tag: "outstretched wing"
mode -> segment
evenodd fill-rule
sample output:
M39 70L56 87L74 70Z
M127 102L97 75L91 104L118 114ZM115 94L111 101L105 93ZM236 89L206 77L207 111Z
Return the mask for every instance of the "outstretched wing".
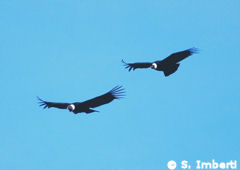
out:
M44 109L53 107L61 109L67 109L67 106L71 103L62 103L48 102L43 100L38 97L37 97L39 101L40 106L43 106Z
M122 60L123 65L124 63L125 68L129 70L129 71L134 70L138 68L147 68L151 67L152 63L148 62L140 63L127 63L123 61L125 60Z
M123 97L124 95L124 91L122 90L124 90L121 86L117 86L115 87L111 90L108 92L102 95L89 100L85 101L80 104L82 104L90 108L94 108L105 104L109 103L115 99L119 99Z
M174 53L169 56L163 60L162 61L162 62L173 63L177 63L191 55L198 52L198 49L196 48L192 48L182 51Z

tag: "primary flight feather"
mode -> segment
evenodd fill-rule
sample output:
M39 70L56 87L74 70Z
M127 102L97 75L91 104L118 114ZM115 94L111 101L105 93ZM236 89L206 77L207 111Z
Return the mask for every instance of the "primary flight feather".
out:
M104 94L89 100L82 102L66 103L48 102L43 100L38 97L40 105L41 107L42 105L44 109L46 108L50 108L52 107L60 109L67 109L75 114L83 112L88 113L97 112L99 111L91 109L111 102L115 99L119 99L123 97L124 95L124 90L121 86L117 86L108 92Z

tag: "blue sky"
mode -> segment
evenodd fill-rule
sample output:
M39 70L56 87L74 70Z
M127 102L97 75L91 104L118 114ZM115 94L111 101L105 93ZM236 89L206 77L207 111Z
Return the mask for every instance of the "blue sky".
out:
M180 1L170 0L166 1L148 0L130 1L126 0L116 1L105 0L101 1L75 0L51 0L33 1L1 0L0 5L0 57L1 97L0 132L1 136L0 145L0 169L15 170L49 169L56 170L74 169L95 170L150 170L167 169L166 165L168 161L174 160L178 163L183 160L187 160L193 164L197 160L209 161L213 159L219 161L240 160L240 136L239 132L240 110L239 46L240 26L240 1L207 0L195 1L184 0ZM66 102L83 101L104 93L117 85L122 85L127 93L125 98L97 108L100 112L87 115L83 114L76 115L64 110L50 109L44 110L38 106L36 95L48 101ZM187 49L193 47L200 48L200 53L192 56L183 61L176 73L168 77L164 77L162 72L150 70L138 70L129 73L122 65L121 58L128 62L143 61L153 61L165 58L171 53Z

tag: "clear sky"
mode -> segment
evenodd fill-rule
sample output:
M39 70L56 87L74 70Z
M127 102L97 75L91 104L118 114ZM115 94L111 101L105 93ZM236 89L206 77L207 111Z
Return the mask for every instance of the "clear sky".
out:
M210 161L214 159L218 161L240 160L240 123L240 78L239 74L240 52L240 1L236 0L161 0L140 0L136 1L122 0L43 0L39 1L21 0L0 0L0 69L1 85L0 92L1 96L0 105L1 109L0 120L0 170L31 170L35 169L48 170L164 170L168 161L174 160L178 163L183 160L187 160L193 163L197 160ZM104 93L117 85L122 85L127 93L125 98L97 108L100 112L87 115L83 114L74 115L66 110L50 109L44 110L38 106L36 95L47 101L66 102L83 101ZM128 62L160 60L175 52L197 46L201 52L182 61L178 71L169 77L164 77L163 73L152 70L138 70L129 73L122 65L121 58Z

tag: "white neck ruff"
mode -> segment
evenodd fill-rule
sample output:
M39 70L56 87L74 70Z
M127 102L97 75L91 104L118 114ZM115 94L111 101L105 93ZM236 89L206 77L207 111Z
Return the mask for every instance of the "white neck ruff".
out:
M157 64L156 63L152 63L153 68L156 69L157 69Z

